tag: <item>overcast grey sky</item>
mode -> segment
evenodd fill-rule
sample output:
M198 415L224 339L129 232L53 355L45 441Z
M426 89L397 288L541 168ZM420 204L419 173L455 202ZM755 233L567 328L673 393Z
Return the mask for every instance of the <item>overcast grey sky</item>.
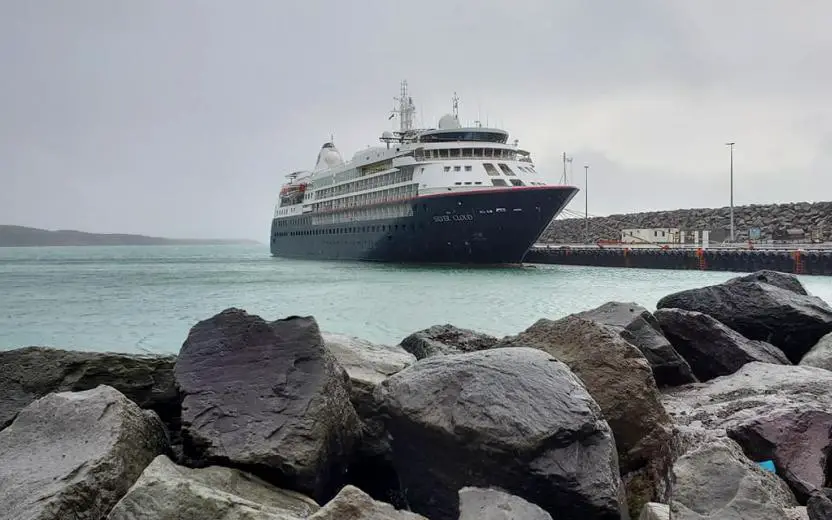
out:
M387 119L401 79L407 79L417 107L417 121L430 126L450 109L454 90L460 97L460 118L502 126L533 154L539 169L548 169L558 179L564 150L573 157L574 183L583 189L583 164L590 163L589 210L591 214L728 205L728 140L735 140L735 200L737 204L832 199L832 66L832 0L563 1L423 0L419 2L376 1L200 0L0 0L0 223L185 237L245 237L266 241L274 200L286 172L312 167L321 144L332 134L343 155L376 143L381 132L395 124ZM568 208L583 213L582 193Z

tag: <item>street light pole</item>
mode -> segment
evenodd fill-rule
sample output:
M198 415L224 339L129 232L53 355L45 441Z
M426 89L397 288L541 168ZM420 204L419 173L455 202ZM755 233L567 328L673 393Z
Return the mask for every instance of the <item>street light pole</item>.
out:
M730 240L733 244L735 238L734 219L733 194L733 150L734 142L730 142L725 144L730 147Z
M588 215L588 171L589 165L584 165L585 171L585 243L589 244Z

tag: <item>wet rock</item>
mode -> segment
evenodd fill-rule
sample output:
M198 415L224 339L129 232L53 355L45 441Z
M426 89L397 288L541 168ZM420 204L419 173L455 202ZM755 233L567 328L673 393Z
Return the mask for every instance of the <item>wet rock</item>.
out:
M639 349L650 365L656 382L659 387L668 386L677 386L697 381L688 363L673 347L663 334L659 325L655 318L647 309L633 302L609 302L597 308L575 314L575 315L613 328L627 341Z
M673 520L704 519L737 520L741 519L780 520L786 518L787 511L799 505L786 485L774 475L763 470L745 457L740 447L730 439L715 439L695 447L676 461L673 467L674 486L671 507Z
M705 382L719 376L731 374L747 363L754 361L781 364L791 364L782 352L772 345L761 341L749 340L708 315L698 312L672 308L664 308L656 311L655 316L666 336L677 350L690 364L696 377Z
M170 429L173 435L179 434L179 401L173 377L174 356L125 354L71 351L44 347L26 347L7 351L0 351L0 406L0 429L8 425L19 411L32 402L52 392L80 391L92 389L100 385L110 385L141 407L154 410Z
M270 323L233 307L193 326L182 348L175 369L175 376L182 395L182 424L183 444L186 454L204 465L211 464L237 466L261 475L281 487L306 493L321 504L333 495L340 484L360 434L360 422L350 400L350 379L325 346L314 318L292 317Z
M832 332L832 308L820 298L801 294L761 281L750 281L733 280L721 284L683 291L666 296L658 302L657 308L675 308L706 313L749 339L768 342L781 349L792 363L797 363L808 350L824 335Z
M497 489L487 489L472 487L465 487L459 490L460 513L459 520L552 520L552 516L541 508L521 498Z
M832 489L826 488L825 488L814 491L808 500L807 505L808 518L811 520L832 520Z
M541 349L567 365L582 380L590 394L599 405L614 434L621 472L625 479L631 515L637 516L646 502L662 500L667 484L664 480L670 466L672 454L670 450L672 423L662 404L650 367L639 350L623 339L613 330L596 322L574 316L569 316L557 321L542 319L520 334L502 341L498 346L526 346Z
M168 449L164 426L153 411L143 411L114 388L102 385L87 391L53 393L32 402L19 413L11 425L0 432L0 519L55 520L59 519L96 520L104 517L136 480L147 465L159 454Z
M449 324L436 325L412 334L401 341L400 347L414 355L418 360L435 355L452 354L484 350L492 348L499 340L492 336L472 330L459 328Z
M392 436L393 457L409 502L414 510L434 520L457 520L459 504L457 491L465 486L498 487L533 503L559 518L619 519L626 509L620 498L620 483L614 439L600 409L576 376L562 363L540 350L528 348L501 348L477 352L433 357L422 360L387 379L378 388Z
M730 279L724 283L730 284L734 283L755 282L762 282L794 293L800 295L808 295L808 293L797 277L793 274L769 270L761 270L750 274Z
M241 520L291 520L307 518L320 509L317 503L301 494L276 488L254 476L235 469L213 466L200 469L191 469L176 465L168 458L162 455L154 459L127 493L112 510L107 520L201 520L206 519Z
M370 496L354 486L348 485L343 488L333 499L311 517L310 520L428 520L424 517L408 511L396 510L392 505L382 502L373 500Z
M827 484L832 473L829 469L828 452L832 446L832 413L822 410L815 410L800 408L778 410L765 416L751 418L728 429L728 436L738 442L750 458L757 461L773 460L778 473L789 485L801 502L805 503L811 493Z
M816 410L823 411L832 409L832 373L819 368L752 362L742 366L737 372L705 382L665 390L662 400L665 407L678 425L705 429L720 436L727 436L727 430L735 428L750 419L776 416L784 410Z
M821 368L832 371L832 332L821 338L800 361L799 365L806 366L811 366Z
M354 337L324 333L323 337L326 345L349 375L351 383L351 400L361 420L362 430L362 438L356 459L350 466L348 472L348 481L374 498L401 507L405 504L401 499L401 491L398 486L398 478L392 465L389 440L374 392L377 385L391 375L414 363L416 359L413 355L396 346L378 345Z
M670 520L670 509L668 505L659 503L650 502L645 505L638 519L639 520Z

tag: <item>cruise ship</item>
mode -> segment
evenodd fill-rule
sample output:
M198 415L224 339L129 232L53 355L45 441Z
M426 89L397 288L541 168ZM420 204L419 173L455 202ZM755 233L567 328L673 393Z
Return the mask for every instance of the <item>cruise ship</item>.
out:
M458 98L454 95L452 112L440 118L437 128L413 129L415 106L404 81L390 118L399 117L399 131L384 131L380 137L381 145L357 151L349 161L345 161L332 141L322 144L314 169L291 172L280 191L271 226L270 248L272 256L300 259L339 260L360 260L405 263L483 264L521 264L528 250L578 191L576 187L555 183L537 170L529 152L509 142L509 133L501 129L484 127L479 123L462 127L458 115Z

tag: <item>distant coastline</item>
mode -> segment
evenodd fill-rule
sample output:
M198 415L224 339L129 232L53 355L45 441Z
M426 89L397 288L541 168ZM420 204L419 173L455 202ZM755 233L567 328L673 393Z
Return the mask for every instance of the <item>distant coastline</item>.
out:
M151 245L256 245L262 243L249 239L180 239L157 237L134 234L91 233L73 230L48 230L23 226L7 225L0 225L0 247L74 246Z

